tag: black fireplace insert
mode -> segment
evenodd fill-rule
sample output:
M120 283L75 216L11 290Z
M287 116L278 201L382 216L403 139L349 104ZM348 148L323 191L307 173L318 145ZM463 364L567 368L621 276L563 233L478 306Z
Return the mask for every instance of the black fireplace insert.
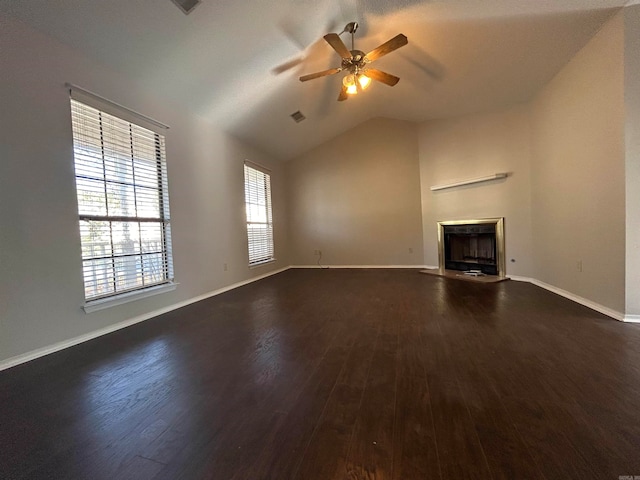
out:
M496 224L471 224L467 225L443 225L445 268L453 270L466 271L477 271L490 275L498 275L496 236Z

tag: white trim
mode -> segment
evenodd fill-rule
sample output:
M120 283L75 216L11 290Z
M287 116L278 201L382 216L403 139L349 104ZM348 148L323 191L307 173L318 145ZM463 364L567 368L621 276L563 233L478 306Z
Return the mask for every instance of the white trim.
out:
M562 289L533 278L517 276L511 276L511 279L517 281L527 282L568 299L619 321L633 321L626 318L624 314L615 310L592 301Z
M612 309L559 288L541 281L528 277L510 275L511 280L530 283L582 305L619 321L631 323L640 323L640 315L627 315Z
M248 267L249 269L253 269L269 265L277 261L276 257L271 259L262 261L254 263L255 264L249 264Z
M156 310L141 315L77 337L60 342L19 355L15 356L0 362L0 371L13 367L18 365L79 344L130 326L202 300L215 296L262 279L283 272L291 267L286 267L240 282L230 285L184 301Z
M92 313L98 311L145 298L175 290L178 283L172 282L152 287L142 290L138 290L121 294L115 296L89 301L82 307L86 314Z
M268 168L258 163L253 162L247 159L244 160L244 165L248 165L250 167L262 172L263 173L269 175L271 175L272 171Z
M514 281L532 283L532 279L528 277L519 276L509 275L509 278Z
M289 268L296 269L324 269L331 268L330 266L326 266L322 265L323 266L317 265L293 265Z
M464 180L447 184L435 185L431 186L430 189L432 191L437 191L457 187L470 185L487 182L498 179L506 178L509 175L506 173L497 173L487 176Z
M69 89L71 96L84 103L88 99L94 108L102 109L106 106L108 110L110 107L119 110L159 128L167 130L171 128L167 125L143 114L122 105L76 85L66 82L65 87Z
M530 282L535 285L557 294L596 311L603 314L620 321L624 321L624 314L615 310L574 294L565 290L559 288L533 278Z
M10 368L84 342L135 324L188 305L226 292L282 272L291 269L313 268L320 269L328 266L308 265L291 265L250 279L227 286L187 300L133 318L77 337L19 355L0 362L0 371ZM561 289L529 277L516 276L510 275L511 279L515 281L528 282L592 309L617 320L630 323L640 323L640 315L626 315L583 298ZM436 269L439 267L423 265L396 265L392 266L386 265L380 266L343 265L328 267L345 269L352 268L404 268L427 269Z

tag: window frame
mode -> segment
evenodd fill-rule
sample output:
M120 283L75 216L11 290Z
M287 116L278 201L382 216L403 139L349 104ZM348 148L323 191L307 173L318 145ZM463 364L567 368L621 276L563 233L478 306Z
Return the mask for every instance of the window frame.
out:
M133 111L76 87L70 89L71 124L73 144L73 162L81 248L82 273L85 303L83 307L86 313L135 300L175 289L172 252L165 137L166 126ZM94 255L97 235L92 238L88 221L103 226L108 225L109 239L105 254L99 258ZM104 187L104 193L100 199L105 210L98 213L89 211L94 200L80 199L87 192L81 188L82 182ZM127 252L114 241L114 224L138 230L132 235L135 246L132 252ZM134 215L127 211L110 214L109 207L112 202L133 205ZM130 178L113 178L117 173L107 173L107 165L117 170L130 168ZM113 128L110 139L103 131L108 120ZM102 174L87 175L86 170L99 171L102 167ZM100 283L92 283L91 278L101 277ZM116 184L120 186L120 193L114 193ZM121 154L125 150L130 150L128 156ZM151 244L159 251L151 251ZM98 129L88 133L85 129ZM140 169L140 174L135 174L136 168Z
M248 266L252 268L275 262L275 248L273 218L271 176L271 171L246 159L243 170L244 174L245 209L248 255ZM264 225L262 233L253 234L251 230L260 230L260 225ZM262 185L249 182L262 182ZM259 221L262 216L265 221ZM258 228L252 229L252 225Z

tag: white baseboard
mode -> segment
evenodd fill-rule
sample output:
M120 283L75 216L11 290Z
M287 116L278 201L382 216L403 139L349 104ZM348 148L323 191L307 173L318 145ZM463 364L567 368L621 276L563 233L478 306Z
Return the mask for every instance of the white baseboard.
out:
M508 276L511 280L516 281L531 283L533 279L526 277L520 276L508 275Z
M0 371L36 359L113 332L155 317L171 311L226 292L282 272L292 268L298 269L307 268L327 268L327 266L309 265L292 265L240 282L230 285L178 303L149 312L144 314L77 337L19 355L0 362ZM509 275L512 280L531 283L617 320L632 323L640 323L640 315L627 315L596 303L567 291L532 278ZM401 268L412 269L433 269L439 267L423 265L332 265L328 268L339 269L357 269L376 268L397 269Z
M592 301L562 289L533 278L516 276L509 276L513 280L531 283L544 289L568 299L619 321L628 322L640 322L640 316L627 315ZM635 320L629 319L629 317L639 317Z
M77 337L60 342L19 355L10 358L0 362L0 371L13 367L18 365L79 344L147 320L171 311L191 304L226 292L282 272L289 269L291 267L286 267L240 282L191 298L187 300L158 309L144 314Z
M514 275L506 275L510 280L530 283L582 305L619 321L634 323L640 323L640 315L627 315L584 298L567 291L546 283L533 278ZM289 268L331 268L335 269L378 268L401 268L438 269L438 266L415 265L334 265L329 266L307 265L293 265Z

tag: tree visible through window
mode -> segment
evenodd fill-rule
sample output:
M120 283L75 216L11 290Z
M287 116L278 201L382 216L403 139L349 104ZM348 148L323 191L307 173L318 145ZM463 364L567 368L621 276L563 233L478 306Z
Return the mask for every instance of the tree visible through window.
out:
M76 184L82 252L83 273L86 300L93 300L167 283L173 279L165 150L164 136L72 99L71 104Z
M254 265L274 260L273 226L272 220L270 174L245 162L244 168L245 188L245 197L248 243L249 265Z

